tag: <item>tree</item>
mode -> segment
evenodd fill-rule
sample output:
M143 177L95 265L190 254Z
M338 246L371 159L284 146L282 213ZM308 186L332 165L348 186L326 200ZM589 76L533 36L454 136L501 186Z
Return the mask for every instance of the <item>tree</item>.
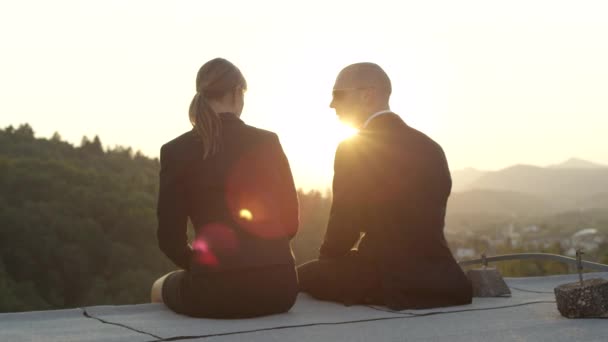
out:
M61 136L58 132L54 132L51 138L51 141L56 142L60 142L62 141L62 137Z
M14 131L14 135L15 135L22 138L33 139L34 137L34 132L32 128L29 124L22 124Z

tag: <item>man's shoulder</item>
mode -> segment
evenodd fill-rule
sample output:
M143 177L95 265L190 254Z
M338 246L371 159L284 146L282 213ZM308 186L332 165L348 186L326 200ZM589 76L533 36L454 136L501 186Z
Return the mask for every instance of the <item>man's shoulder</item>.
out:
M367 136L374 141L374 137L381 139L384 137L391 138L397 136L409 140L410 142L438 146L438 143L426 134L415 128L409 125L402 119L400 115L394 112L390 112L375 119L379 125L384 124L385 129L381 130L367 132Z
M425 133L417 129L406 124L401 120L391 127L384 130L374 130L364 131L354 137L344 141L338 146L337 154L355 154L369 156L381 154L387 156L401 155L405 158L409 156L415 158L419 157L428 158L434 158L441 157L444 153L443 149L439 143ZM400 122L404 124L397 124Z
M441 148L440 144L425 133L416 129L412 127L408 126L408 130L409 130L408 134L411 139L417 143L423 145L425 145L431 148L436 149L441 149Z
M367 138L359 133L355 135L345 139L341 141L338 145L336 150L336 154L339 154L352 152L365 146L365 139Z

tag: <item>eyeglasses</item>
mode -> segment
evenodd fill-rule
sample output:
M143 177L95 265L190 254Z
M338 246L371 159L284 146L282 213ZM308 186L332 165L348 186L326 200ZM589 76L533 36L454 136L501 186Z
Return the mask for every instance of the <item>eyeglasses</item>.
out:
M347 93L352 91L359 90L370 89L370 87L354 87L352 88L346 88L334 89L332 92L332 96L334 101L338 101L343 100Z

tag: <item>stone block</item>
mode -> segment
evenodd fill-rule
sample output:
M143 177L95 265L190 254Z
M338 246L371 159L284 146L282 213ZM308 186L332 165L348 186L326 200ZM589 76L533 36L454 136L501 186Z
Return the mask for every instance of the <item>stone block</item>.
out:
M568 318L608 318L608 280L600 278L583 280L582 284L579 282L564 284L559 286L554 289L558 309L561 314Z
M487 267L483 268L473 269L467 271L467 276L472 283L473 293L473 297L510 297L511 293L509 288L496 268L492 267Z

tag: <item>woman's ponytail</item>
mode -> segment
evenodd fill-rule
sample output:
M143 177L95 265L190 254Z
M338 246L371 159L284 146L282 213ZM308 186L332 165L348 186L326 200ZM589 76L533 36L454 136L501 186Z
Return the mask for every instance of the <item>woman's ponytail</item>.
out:
M221 121L218 115L209 104L204 92L197 92L194 97L190 105L189 112L190 121L199 136L202 140L203 146L203 158L205 159L213 155L219 151L221 142L220 136L221 132Z
M240 70L233 64L227 60L220 58L216 58L204 64L199 70L196 81L196 88L197 92L192 100L189 110L189 117L194 129L201 139L203 147L203 156L205 159L212 156L220 150L222 141L221 138L222 124L219 115L214 110L210 104L210 100L215 100L220 99L230 92L239 88L246 89L246 82Z

